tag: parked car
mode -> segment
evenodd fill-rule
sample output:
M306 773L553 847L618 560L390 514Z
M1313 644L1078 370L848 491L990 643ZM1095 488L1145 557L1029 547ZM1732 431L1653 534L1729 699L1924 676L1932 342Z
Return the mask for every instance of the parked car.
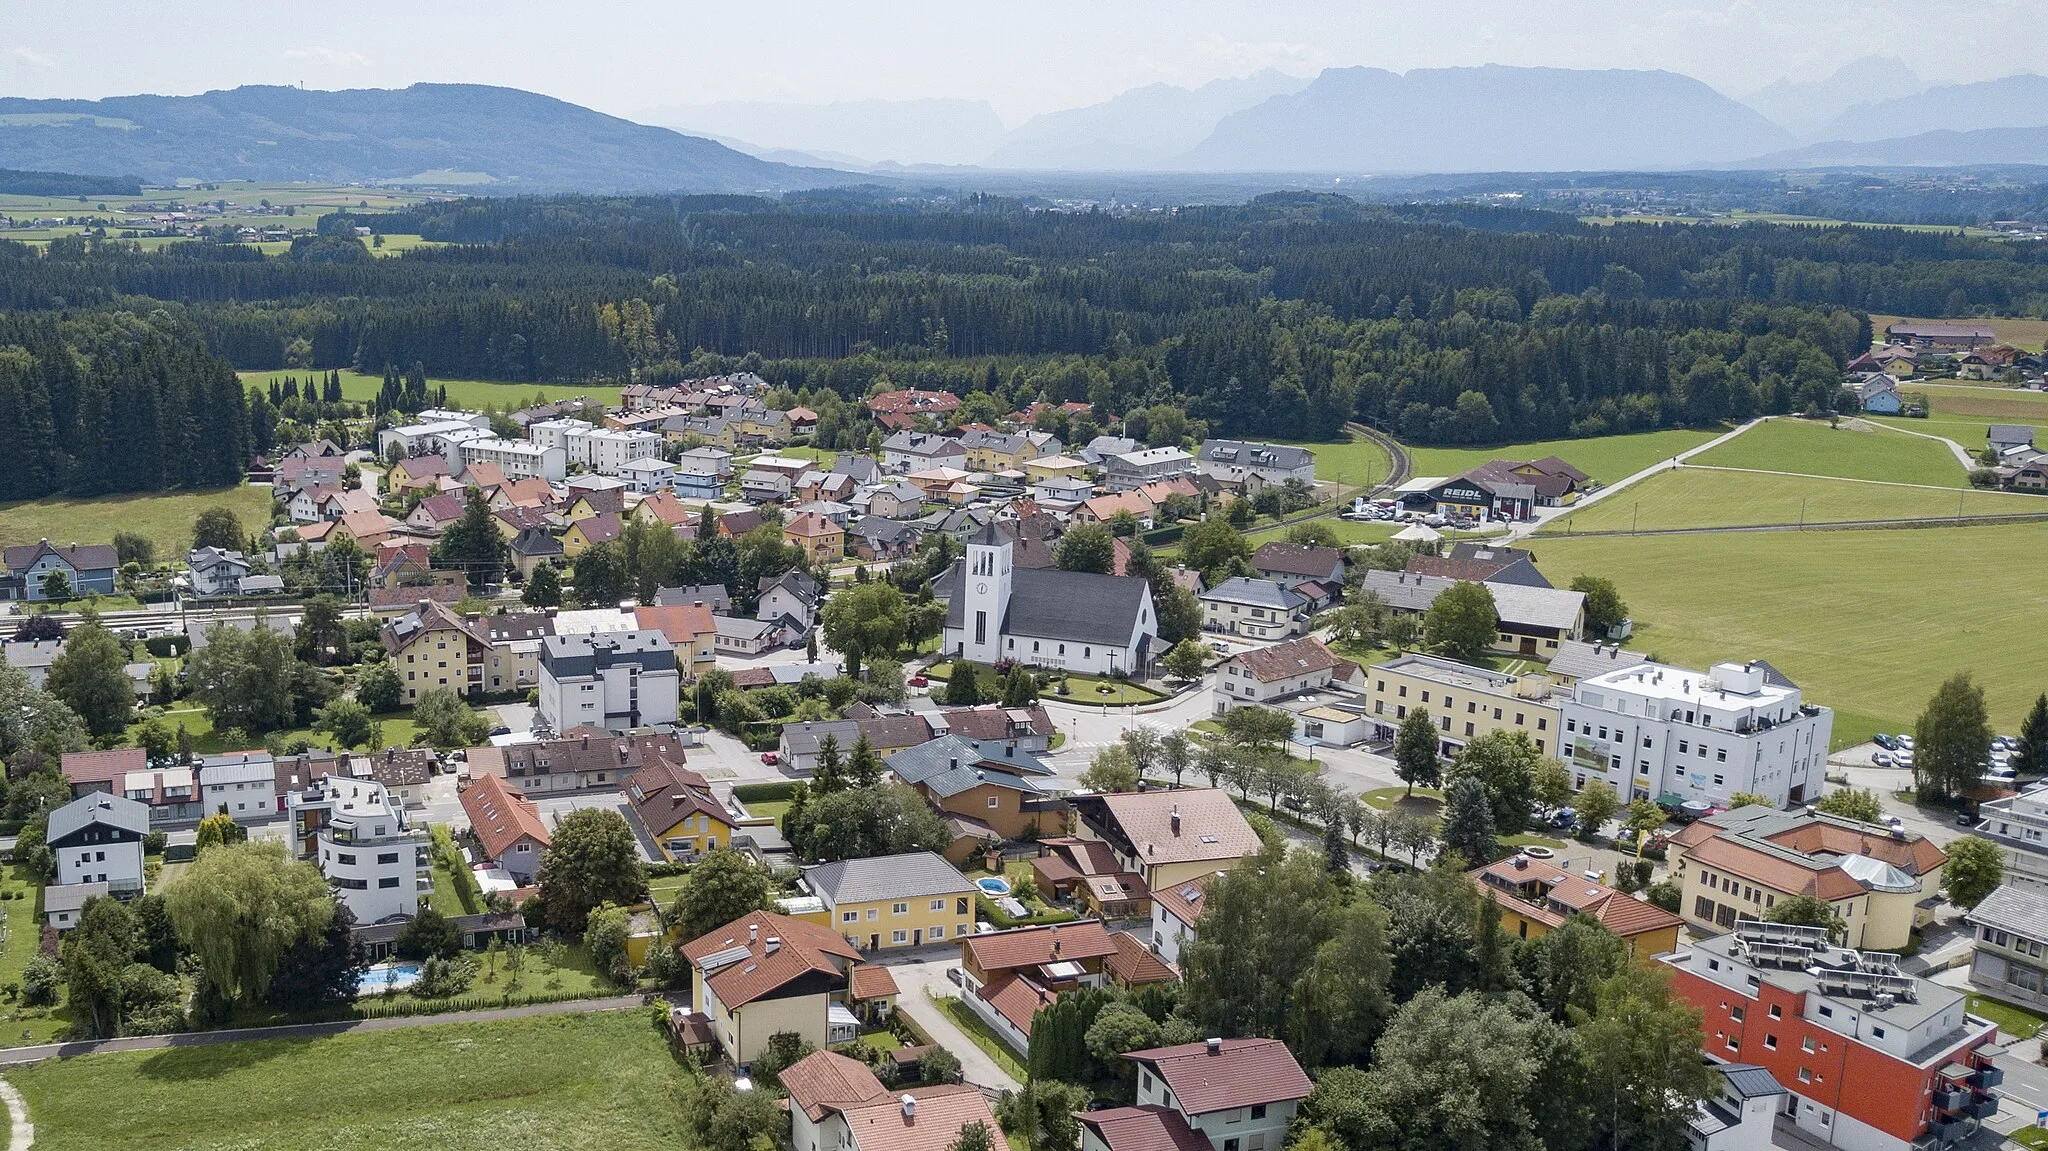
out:
M1892 735L1884 733L1878 733L1873 736L1873 741L1878 747L1888 751L1896 749L1899 745Z
M1976 826L1980 821L1981 817L1971 812L1964 811L1958 814L1956 820L1957 826L1968 827Z
M929 686L929 680L927 676L920 674L911 677L906 681L908 687L924 688Z
M779 764L779 753L772 751L761 753L760 760L764 765L775 766Z
M1910 751L1914 748L1915 744L1913 735L1901 733L1895 737L1899 748Z
M1872 761L1874 765L1880 767L1887 767L1892 766L1894 761L1891 753L1886 751L1879 751L1873 754Z
M1909 750L1901 750L1893 756L1895 766L1906 769L1911 769L1914 764L1913 752Z

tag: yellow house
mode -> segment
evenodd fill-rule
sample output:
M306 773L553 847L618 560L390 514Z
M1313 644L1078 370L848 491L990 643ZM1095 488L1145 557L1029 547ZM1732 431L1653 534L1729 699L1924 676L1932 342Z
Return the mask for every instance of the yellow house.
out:
M414 489L421 489L431 494L439 491L440 480L451 475L452 470L446 457L437 453L423 456L407 458L391 466L386 475L386 491L393 495Z
M1262 851L1263 843L1225 790L1212 787L1071 796L1076 837L1107 844L1120 871L1138 874L1148 890L1156 891L1212 873L1234 869L1244 858Z
M831 1017L833 1004L847 1002L851 975L861 957L859 951L833 931L793 918L757 911L684 944L683 953L692 966L692 1002L710 1021L714 1037L729 1059L741 1064L759 1058L774 1034L793 1031L818 1049L857 1037L856 1025L836 1026Z
M492 661L493 646L487 629L476 621L463 617L441 603L429 600L383 625L380 636L401 683L401 702L412 705L422 692L435 688L447 688L462 696L487 690L487 667Z
M804 879L814 895L823 900L832 928L858 946L873 951L961 939L973 933L975 886L940 855L928 851L900 855L840 861L806 869Z
M1043 443L1057 445L1057 441L1028 432L1008 433L989 431L975 431L962 436L960 441L966 450L968 468L978 472L994 472L1019 469L1044 454Z
M1647 965L1656 956L1676 951L1681 918L1645 901L1520 853L1469 873L1484 895L1494 900L1501 911L1501 929L1521 939L1538 939L1560 926L1573 914L1588 916L1620 939L1634 962Z
M813 562L825 564L836 562L844 557L845 530L836 522L814 512L805 512L783 526L784 543L797 547Z
M622 529L620 518L616 513L604 513L573 521L562 536L563 554L565 558L571 560L598 544L614 541L620 537Z
M662 756L651 756L642 768L626 779L623 789L632 818L668 861L686 861L704 852L731 846L735 823L723 806L716 800L705 777Z
M1364 673L1366 707L1377 722L1393 726L1418 707L1427 710L1438 729L1439 751L1452 756L1472 739L1498 731L1516 732L1527 736L1540 754L1555 756L1559 749L1560 710L1549 702L1550 681L1539 676L1512 676L1434 656L1410 654L1373 666Z
M1063 455L1034 459L1024 462L1023 469L1030 481L1037 481L1056 477L1085 478L1088 471L1088 465L1078 459Z

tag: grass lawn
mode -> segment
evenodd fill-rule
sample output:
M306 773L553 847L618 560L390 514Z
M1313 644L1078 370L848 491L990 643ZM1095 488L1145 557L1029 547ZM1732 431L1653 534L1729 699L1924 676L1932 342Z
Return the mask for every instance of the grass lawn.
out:
M509 403L515 408L539 401L557 401L582 396L611 405L619 404L619 385L513 383L449 379L429 376L428 383L430 389L446 386L450 405L463 408L502 407ZM344 399L361 402L375 399L382 385L383 374L340 370ZM245 383L267 387L272 378L282 381L286 376L295 376L303 380L310 376L325 377L326 372L306 369L275 369L239 372Z
M1331 530L1340 544L1382 543L1388 540L1406 525L1387 521L1355 521L1326 516L1311 521ZM1274 523L1261 528L1251 529L1243 533L1256 544L1268 542L1272 539L1283 538L1286 530L1293 526ZM1467 533L1455 533L1456 538L1465 538Z
M1415 787L1411 796L1408 788L1402 787L1390 787L1366 791L1360 798L1369 805L1381 810L1389 810L1399 807L1420 814L1434 815L1441 806L1443 796L1441 790L1424 787Z
M18 896L0 903L5 915L5 942L0 948L0 984L18 982L30 960L38 954L41 892L19 865L7 865L0 875L0 890ZM69 1029L71 1020L68 1009L61 1002L66 992L60 987L60 1004L53 1008L23 1008L16 1004L6 1004L6 1014L0 1017L0 1046L28 1045L53 1041Z
M182 725L193 738L195 751L203 755L264 746L265 737L251 736L244 747L230 748L214 731L205 709L188 705L174 708L163 713L162 720L174 732ZM377 715L373 718L382 728L383 740L379 746L410 746L417 733L409 708L398 712ZM278 733L284 740L305 739L315 747L326 747L334 741L328 734L303 728ZM139 711L137 721L129 727L128 740L132 744L136 732L147 713Z
M858 1045L884 1054L901 1049L905 1045L894 1033L886 1029L877 1029L862 1033L857 1040Z
M781 801L762 801L749 803L745 806L750 815L756 818L765 818L778 821L791 805L788 800Z
M1722 660L1765 659L1802 686L1809 701L1835 708L1834 743L1842 747L1878 730L1908 730L1939 683L1958 670L1971 670L1984 689L1995 730L2011 733L2048 678L2048 649L2008 638L2048 634L2048 599L2015 585L2011 575L2048 561L2048 523L1901 530L1753 533L1688 536L1539 539L1534 547L1546 575L1560 587L1582 572L1613 578L1637 622L1630 648L1698 669ZM1865 612L1853 607L1853 588L1870 579L1883 584L1882 610ZM1672 573L1708 571L1732 594L1707 594Z
M2029 1125L2013 1132L2009 1137L2023 1147L2038 1151L2038 1149L2048 1148L2048 1131L2038 1126Z
M436 857L430 866L433 885L431 905L445 916L452 917L472 913L463 904L457 891L452 873L442 860Z
M1415 476L1450 476L1491 459L1540 459L1554 454L1572 464L1601 484L1609 484L1712 439L1726 429L1678 429L1583 439L1556 440L1482 448L1410 447L1412 466Z
M1309 449L1315 453L1315 473L1318 480L1337 483L1346 488L1365 487L1384 482L1391 472L1392 464L1387 452L1377 443L1362 437L1344 442L1280 441L1275 442Z
M1040 691L1042 699L1081 704L1109 706L1140 705L1155 702L1167 698L1165 694L1135 683L1088 675L1076 672L1064 674L1072 694L1065 696L1057 695L1058 679ZM986 690L992 686L1000 687L1002 680L991 666L976 664L977 682ZM926 676L935 681L950 681L954 661L946 660L934 664L925 671Z
M306 1151L431 1146L446 1151L488 1151L517 1146L605 1151L617 1147L681 1146L699 1140L681 1121L678 1105L695 1086L640 1010L483 1023L442 1025L304 1040L277 1040L54 1060L9 1075L26 1097L42 1151L291 1147ZM108 1107L103 1089L118 1090L123 1106Z
M1564 841L1532 832L1498 838L1498 843L1503 846L1521 847L1540 846L1556 850L1564 850L1567 845Z
M1903 486L1863 481L1688 467L1656 475L1599 502L1555 519L1537 534L1546 538L1582 533L1766 525L1822 524L1881 519L1944 519L1959 515L2013 515L2048 514L2048 500L2025 494L1977 490Z
M1711 451L1692 458L1689 462L1709 466L1791 472L1812 475L1962 488L1968 486L1967 474L1947 445L1921 437L1892 433L1883 427L1852 422L1833 428L1822 422L1780 418L1758 426Z
M1020 1083L1028 1078L1025 1067L1013 1049L961 999L951 996L942 998L934 996L932 1000L937 1009L962 1030L975 1045L991 1057L1000 1068Z
M1996 1023L2001 1031L2023 1038L2030 1037L2046 1023L2048 1019L2029 1010L1981 995L1972 993L1968 997L1966 1011Z
M153 540L159 561L182 558L191 546L194 520L207 508L224 505L235 512L246 532L269 524L271 513L270 489L246 486L189 492L139 493L80 499L57 497L0 506L0 546L34 544L45 537L56 543L109 543L116 531L136 532Z
M680 892L686 881L685 876L677 875L653 879L649 880L649 900L657 906L666 909Z

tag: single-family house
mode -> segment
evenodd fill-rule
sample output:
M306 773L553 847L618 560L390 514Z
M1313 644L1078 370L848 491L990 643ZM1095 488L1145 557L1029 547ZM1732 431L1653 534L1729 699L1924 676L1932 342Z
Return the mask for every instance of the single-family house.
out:
M1677 948L1683 919L1648 902L1519 851L1512 856L1469 872L1485 898L1492 899L1501 912L1500 928L1520 939L1538 939L1562 926L1570 916L1584 916L1600 924L1622 941L1626 953L1642 965Z
M1203 630L1268 641L1280 640L1303 631L1309 618L1310 600L1303 595L1269 579L1256 579L1240 576L1232 577L1198 596L1204 612Z
M1313 635L1240 652L1228 658L1216 671L1216 714L1220 715L1232 708L1247 704L1269 707L1279 700L1329 687L1340 660Z
M900 855L844 860L803 869L803 882L813 895L823 900L833 929L866 951L919 946L931 942L962 938L972 932L977 889L947 859L925 850Z
M1081 920L1067 923L975 934L961 940L963 1001L1021 1054L1027 1051L1033 1019L1037 1011L1055 1001L1059 993L1107 984L1106 961L1117 950L1100 920Z
M921 536L913 525L872 514L859 517L847 528L845 543L847 554L853 558L871 562L886 562L905 558L915 553Z
M192 550L187 554L188 576L193 594L202 597L235 594L241 580L249 574L251 564L244 553L210 546Z
M1037 782L1051 773L1036 756L1009 746L984 746L956 735L946 735L888 755L884 762L895 779L915 789L940 815L953 835L944 856L953 864L963 866L982 851L1006 841L1018 840L1064 827L1063 807L1049 786Z
M1129 1052L1123 1057L1138 1065L1137 1109L1163 1108L1206 1142L1209 1151L1276 1151L1285 1140L1287 1129L1313 1085L1282 1040L1266 1038L1211 1038L1205 1041ZM1111 1147L1105 1140L1108 1151L1139 1151L1131 1143Z
M690 860L702 853L731 846L736 824L732 815L715 797L708 781L699 773L683 766L680 755L655 754L637 771L626 777L622 786L628 812L665 859L676 863Z
M623 527L619 514L612 512L606 512L573 521L564 532L561 539L564 559L573 560L592 547L619 540Z
M846 530L843 525L824 515L806 511L795 516L783 526L783 538L785 543L796 548L811 562L827 566L844 558Z
M551 844L551 833L536 806L522 794L508 790L498 775L478 774L457 797L469 821L470 830L481 849L481 859L507 872L520 886L531 886L537 876L542 856Z
M882 464L885 471L899 475L939 468L964 470L967 460L966 450L958 439L933 433L900 431L883 441Z
M1216 872L1189 879L1152 891L1151 948L1161 958L1169 963L1178 964L1180 953L1187 942L1194 938L1208 885L1223 872Z
M267 820L275 817L278 811L278 792L276 788L274 759L269 753L252 751L201 757L197 764L202 804L208 813L224 812L238 821Z
M110 545L72 545L65 547L53 546L47 538L37 544L8 547L0 552L0 563L4 563L5 575L0 577L0 600L40 602L53 598L79 598L93 592L111 596L115 591L115 570L118 565L116 550ZM61 593L53 597L52 590Z
M1233 870L1243 859L1261 850L1261 842L1225 790L1213 788L1187 788L1115 794L1079 794L1069 797L1075 812L1075 836L1107 843L1122 869L1137 873L1150 890L1221 870Z
M798 638L808 632L816 621L816 614L825 595L825 589L812 577L797 568L776 577L761 576L758 589L756 619L790 621Z
M50 668L64 651L65 639L51 640L10 640L0 644L0 657L7 665L23 672L31 684L39 688L46 686Z
M152 814L150 805L128 797L95 792L79 797L49 813L45 842L55 862L55 887L89 883L106 884L107 893L124 900L144 893L144 840L149 832Z
M1342 584L1346 575L1342 551L1335 548L1275 541L1261 545L1253 554L1251 564L1261 577L1290 587L1297 583L1309 580Z
M851 974L861 960L860 951L833 930L791 917L756 911L686 943L681 950L692 969L692 1003L708 1018L716 1041L731 1060L745 1065L760 1057L774 1034L794 1032L817 1049L856 1038L859 1020L849 1008Z

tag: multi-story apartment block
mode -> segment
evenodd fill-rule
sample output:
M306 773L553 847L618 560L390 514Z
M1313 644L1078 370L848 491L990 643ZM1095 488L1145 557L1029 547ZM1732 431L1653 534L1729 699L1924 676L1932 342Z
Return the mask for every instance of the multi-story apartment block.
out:
M609 729L626 729L678 721L680 679L674 648L661 631L637 630L608 633L546 636L541 641L539 715L561 733L583 725Z
M2048 892L2032 885L2005 883L1970 910L1965 919L1977 931L1968 982L1993 997L2038 1009L2048 1008Z
M1498 731L1518 732L1529 737L1540 753L1554 756L1561 715L1544 679L1519 677L1432 656L1411 653L1372 667L1365 675L1367 710L1377 724L1396 725L1414 709L1426 709L1439 730L1439 754L1452 757L1472 739Z
M404 806L393 799L384 785L373 780L329 774L288 796L287 810L293 845L299 858L314 861L360 925L410 917L418 913L420 889L429 866L427 833L410 825Z
M553 482L562 480L566 473L566 454L558 448L550 448L533 442L480 435L457 444L459 457L465 468L481 463L495 464L509 480L537 478Z
M2036 784L2016 795L1982 803L1979 807L1981 819L1975 830L1978 835L2000 846L2005 858L2005 877L2007 881L2048 888L2048 785Z
M1652 662L1579 680L1563 707L1565 760L1575 773L1575 788L1592 779L1605 779L1623 799L1675 797L1725 807L1736 792L1764 795L1780 807L1820 796L1833 718L1832 710L1803 702L1799 687L1759 660L1743 664L1721 663L1704 673Z

